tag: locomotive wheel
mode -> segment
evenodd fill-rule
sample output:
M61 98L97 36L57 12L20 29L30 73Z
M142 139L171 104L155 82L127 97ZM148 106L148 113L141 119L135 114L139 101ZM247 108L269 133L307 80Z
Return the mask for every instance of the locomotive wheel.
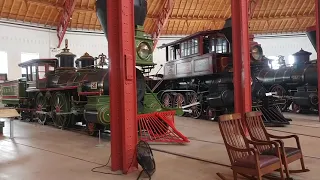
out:
M162 100L161 100L164 107L168 108L172 107L172 97L169 93L165 93L162 97Z
M97 134L97 128L96 123L88 122L86 125L87 130L88 134L88 135L92 136L96 136Z
M86 127L88 135L93 136L97 136L99 134L99 130L103 130L103 126L99 124L91 122L88 122L86 125Z
M179 93L177 93L174 98L174 108L180 108L185 105L185 98L183 94ZM182 116L185 114L180 115Z
M200 118L202 114L202 105L201 103L199 104L191 107L192 112L191 114L191 118L192 117L196 119ZM189 103L190 104L195 103L199 101L199 98L196 93L192 93L188 95Z
M216 109L208 107L206 111L207 116L208 120L215 121L216 121L217 116L217 112Z
M295 113L299 114L301 110L300 106L294 103L292 103L292 111Z
M179 108L180 108L185 105L185 98L183 94L179 93L178 92L175 96L175 98L174 103L175 101L174 107Z
M45 111L46 107L46 99L44 95L41 92L37 94L35 100L36 107L37 111ZM38 120L38 123L44 125L46 121L46 114L38 113L34 113L37 115L35 115Z
M52 97L51 101L52 115L52 119L55 126L59 128L63 128L68 126L70 122L70 114L59 114L62 113L69 113L70 111L70 102L68 96L63 93L59 92L56 92Z
M280 99L285 101L284 105L279 105L279 106L281 110L281 111L285 111L288 107L288 103L286 99L282 97L285 97L283 96L287 95L285 88L282 86L277 84L277 85L274 86L270 88L270 92L277 92L277 95L283 98L280 98Z

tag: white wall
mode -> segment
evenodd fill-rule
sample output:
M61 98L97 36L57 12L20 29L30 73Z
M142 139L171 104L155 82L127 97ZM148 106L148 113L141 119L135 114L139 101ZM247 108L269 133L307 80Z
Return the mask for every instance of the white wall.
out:
M53 48L57 47L58 41L56 34L56 30L52 30L37 28L29 27L18 25L9 24L0 22L0 51L5 51L8 55L8 79L11 80L16 79L21 77L21 69L17 66L21 61L21 52L34 53L39 53L40 58L52 58L61 51L54 51ZM104 34L92 33L67 32L65 36L68 40L69 48L72 53L76 54L78 58L86 52L88 52L91 56L96 57L102 53L108 55L108 43ZM155 74L159 69L161 64L165 63L165 49L160 50L156 49L154 53L154 61L158 64L153 70L150 74ZM158 42L158 46L164 43L167 43L176 40L177 38L172 37L170 38L160 39ZM60 49L64 48L64 39L60 47ZM162 68L160 72L164 71Z
M281 55L285 56L286 61L287 60L289 55L291 55L297 52L302 48L304 50L312 53L310 57L311 61L312 60L317 58L317 54L315 50L307 36L308 35L302 34L295 34L297 35L283 36L279 36L281 35L268 37L269 36L256 36L254 40L260 44L262 45L263 51L266 56L276 56Z
M21 52L38 53L40 54L40 58L53 58L58 52L52 51L52 48L57 47L58 41L55 30L42 29L9 24L0 22L0 51L5 51L8 55L8 78L11 80L19 78L21 75L21 69L17 66L21 61ZM264 54L267 56L273 56L282 55L288 58L288 56L300 50L301 48L312 53L311 59L316 59L316 53L314 49L306 35L286 37L280 36L269 37L263 36L258 36L254 39L263 46ZM102 53L108 55L108 44L104 34L92 33L85 33L67 32L65 36L69 41L69 47L71 52L77 55L77 59L87 51L91 56L95 57ZM154 53L154 62L158 64L152 71L151 74L155 74L160 69L160 65L165 63L165 49L156 49ZM165 43L172 42L182 37L172 37L160 38L157 45L159 46ZM64 46L64 42L63 40L61 47L62 49ZM162 68L159 73L163 73L163 68Z

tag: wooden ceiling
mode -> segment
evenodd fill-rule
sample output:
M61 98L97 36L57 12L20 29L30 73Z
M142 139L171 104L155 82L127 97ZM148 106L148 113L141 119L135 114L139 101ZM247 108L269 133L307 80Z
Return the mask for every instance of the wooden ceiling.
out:
M249 25L250 29L250 33L256 34L275 33L304 32L306 28L315 24L315 0L250 0L250 8L253 12L250 17ZM231 9L230 0L174 0L174 7L167 23L163 28L162 35L187 35L198 31L212 29L219 29L223 27L225 19L231 17ZM0 18L12 21L22 22L35 24L41 26L52 27L56 27L60 19L62 8L65 0L0 0ZM74 12L70 24L70 28L80 30L101 31L101 26L96 16L95 7L95 0L77 0ZM148 11L147 18L145 22L145 31L150 34L164 4L165 0L148 0Z

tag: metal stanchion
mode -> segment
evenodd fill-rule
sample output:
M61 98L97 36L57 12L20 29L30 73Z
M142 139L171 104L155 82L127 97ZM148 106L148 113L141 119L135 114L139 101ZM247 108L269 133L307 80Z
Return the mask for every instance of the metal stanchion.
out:
M13 119L9 119L10 123L10 138L13 139L13 135L14 131L13 133L14 129L13 124Z
M101 144L101 133L99 129L99 144L96 145L96 147L104 147L104 144Z

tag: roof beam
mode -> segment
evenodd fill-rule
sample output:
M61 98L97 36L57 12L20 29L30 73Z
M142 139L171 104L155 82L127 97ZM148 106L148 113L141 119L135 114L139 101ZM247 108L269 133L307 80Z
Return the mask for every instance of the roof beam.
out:
M50 6L55 7L60 10L63 10L64 8L64 6L61 6L58 4L50 2L46 2L41 0L26 0L28 3L42 5ZM74 11L89 12L94 12L95 10L96 9L92 9L77 7L76 8L75 6Z
M61 14L61 17L59 23L57 27L57 35L59 40L58 47L59 48L63 39L67 28L73 13L75 5L76 5L76 0L66 0L64 4L64 8Z
M270 21L287 20L297 20L305 18L313 18L316 16L313 14L309 15L301 16L295 15L297 16L279 17L275 17L257 18L253 18L249 20L250 22L261 21ZM210 21L214 22L219 21L224 21L227 19L221 18L207 18L205 17L201 18L185 17L181 18L177 17L169 17L169 20L178 21ZM147 17L147 18L156 19L156 17L148 16Z
M259 0L247 0L249 1L248 5L249 4L250 11L249 9L249 16L251 20L253 17L254 12L257 6Z

